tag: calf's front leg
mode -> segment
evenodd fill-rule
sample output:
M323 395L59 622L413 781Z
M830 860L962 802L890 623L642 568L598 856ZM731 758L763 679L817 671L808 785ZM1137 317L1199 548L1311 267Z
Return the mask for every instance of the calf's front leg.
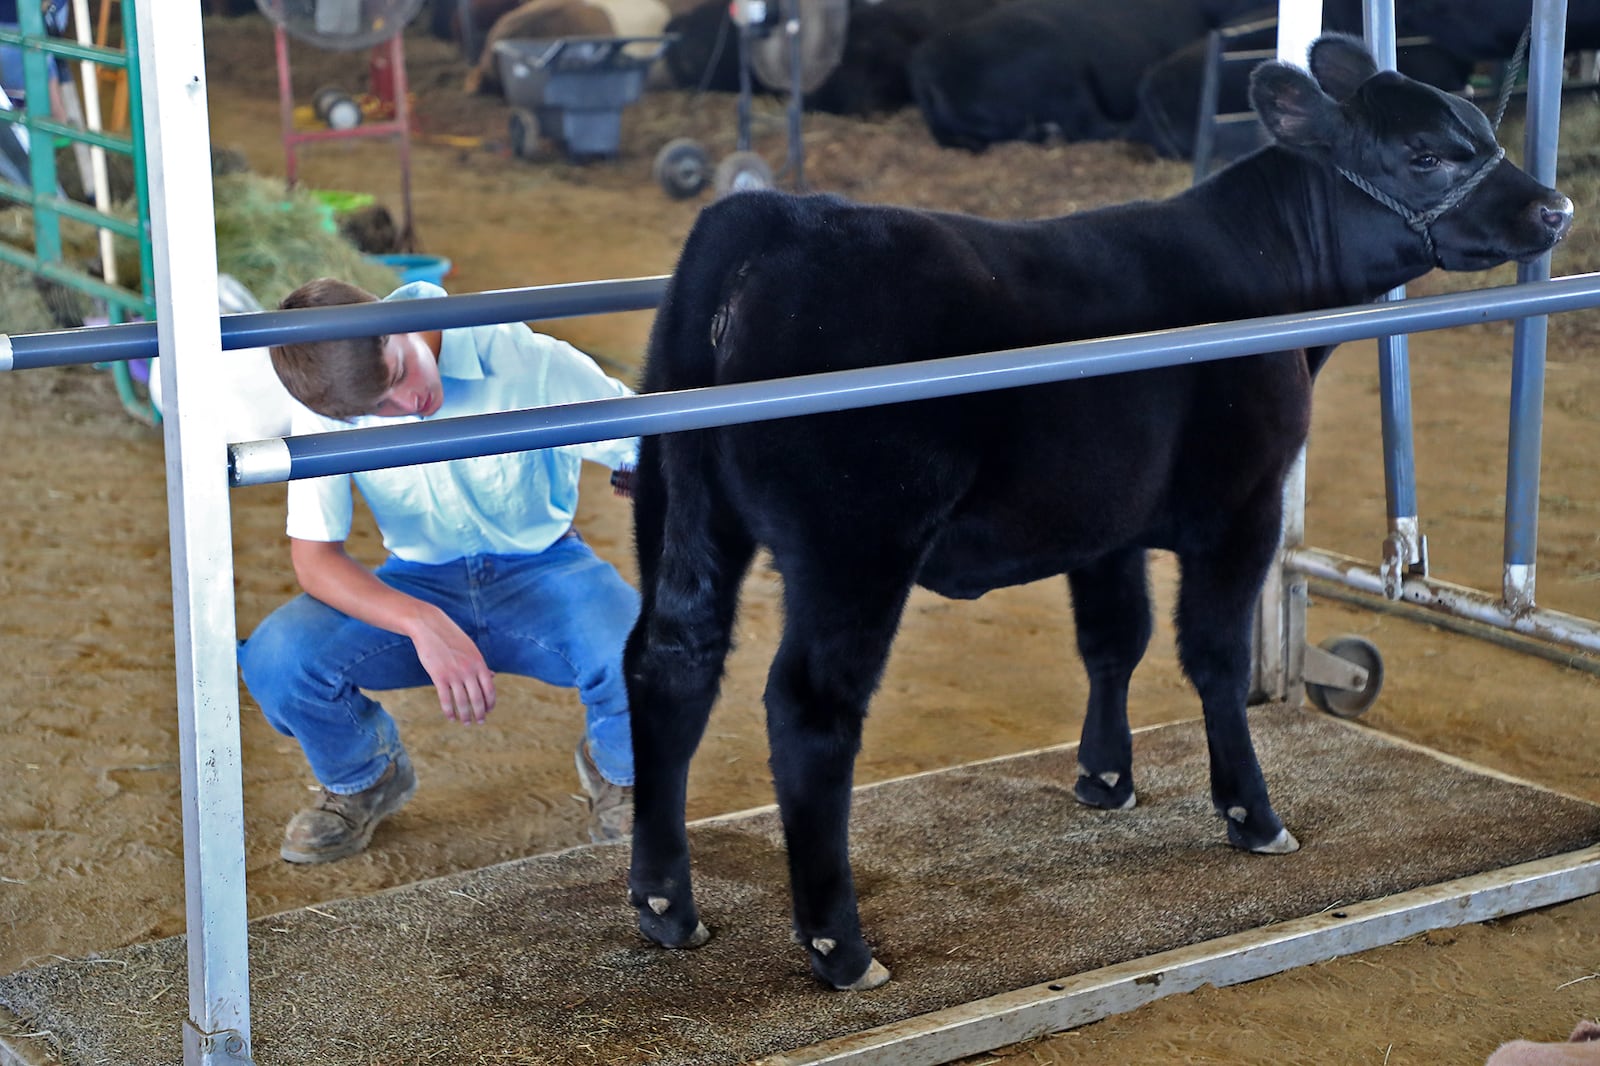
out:
M1242 849L1265 854L1282 854L1296 851L1300 845L1275 813L1250 735L1246 707L1249 686L1251 630L1254 608L1273 546L1252 553L1242 550L1242 538L1233 541L1228 549L1180 554L1182 573L1177 613L1178 647L1181 664L1200 695L1209 750L1212 800L1217 813L1226 821L1229 842Z
M1145 565L1145 552L1139 548L1120 549L1069 573L1077 643L1089 681L1089 695L1079 748L1079 774L1073 791L1080 803L1107 810L1127 810L1137 804L1132 771L1132 741L1127 712L1128 689L1133 672L1145 653L1152 631Z

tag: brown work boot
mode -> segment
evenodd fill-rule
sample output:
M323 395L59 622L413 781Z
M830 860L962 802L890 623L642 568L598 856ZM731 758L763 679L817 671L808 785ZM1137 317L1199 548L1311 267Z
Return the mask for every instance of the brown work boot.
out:
M355 855L366 848L376 827L383 819L399 810L415 793L417 780L408 756L402 751L372 786L355 794L343 795L324 790L317 804L296 814L288 824L280 851L281 858L294 863L326 863Z
M603 777L591 756L586 739L580 741L575 758L579 778L588 800L590 815L588 830L591 842L602 843L624 840L631 834L633 818L633 788L612 783Z

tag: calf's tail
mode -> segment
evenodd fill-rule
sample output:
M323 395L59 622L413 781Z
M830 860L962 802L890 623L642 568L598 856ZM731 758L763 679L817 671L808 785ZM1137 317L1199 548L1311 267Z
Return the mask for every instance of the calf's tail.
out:
M790 224L792 199L771 190L736 193L704 209L690 232L654 322L641 387L646 394L706 387L718 384L719 347L740 307L740 291L749 272ZM645 438L635 489L635 543L640 570L641 592L648 614L658 593L695 596L692 575L712 575L744 564L737 549L730 555L721 541L731 536L733 544L747 540L720 485L712 430L688 430Z

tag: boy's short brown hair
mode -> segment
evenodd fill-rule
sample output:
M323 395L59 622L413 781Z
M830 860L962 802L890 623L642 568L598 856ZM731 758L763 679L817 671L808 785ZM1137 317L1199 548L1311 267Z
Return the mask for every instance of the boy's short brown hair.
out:
M381 353L387 339L386 335L293 343L270 347L270 356L275 371L290 394L307 407L321 415L346 421L372 412L390 386L390 370ZM357 286L334 278L323 277L310 281L290 293L278 306L284 310L375 302L379 298Z

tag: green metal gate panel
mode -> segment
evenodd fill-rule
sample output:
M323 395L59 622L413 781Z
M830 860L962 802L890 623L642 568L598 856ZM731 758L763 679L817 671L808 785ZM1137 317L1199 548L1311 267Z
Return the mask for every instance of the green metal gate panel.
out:
M82 44L48 33L39 4L18 4L19 26L17 30L0 29L0 43L21 48L25 98L21 110L0 110L0 121L27 132L30 183L24 186L0 177L0 200L31 206L34 238L33 251L0 241L0 260L83 294L104 305L109 323L155 317L147 179L134 1L120 0L123 49ZM126 71L130 102L128 136L86 129L64 123L50 115L48 58L52 55L60 62L86 63ZM131 219L115 216L61 195L56 165L55 148L76 142L132 158L134 208ZM117 239L136 241L139 249L140 277L138 291L100 279L63 257L60 220L65 218L110 232ZM126 362L111 364L123 404L135 416L152 423L160 419L153 405L136 387Z

